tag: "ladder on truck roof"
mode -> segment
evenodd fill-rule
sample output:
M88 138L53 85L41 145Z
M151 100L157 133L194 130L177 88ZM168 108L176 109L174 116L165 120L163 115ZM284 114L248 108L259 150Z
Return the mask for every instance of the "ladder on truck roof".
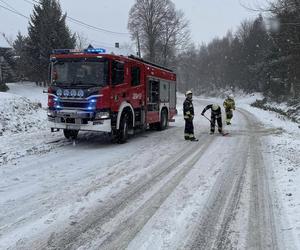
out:
M154 66L158 68L163 69L165 70L173 73L174 71L170 69L159 65L145 60L141 58L137 57L133 55L131 55L127 57L144 63L146 64L150 64L148 65Z

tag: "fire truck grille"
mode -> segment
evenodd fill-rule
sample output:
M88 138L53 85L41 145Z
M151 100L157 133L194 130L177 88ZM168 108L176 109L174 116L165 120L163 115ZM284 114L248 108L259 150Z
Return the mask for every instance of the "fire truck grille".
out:
M66 108L70 108L74 109L75 108L82 109L86 109L88 106L88 102L73 102L67 101L69 102L61 102L62 107Z
M60 122L62 123L75 124L86 124L84 125L88 124L88 122L92 119L86 118L79 119L71 118L62 118L64 117L60 118Z

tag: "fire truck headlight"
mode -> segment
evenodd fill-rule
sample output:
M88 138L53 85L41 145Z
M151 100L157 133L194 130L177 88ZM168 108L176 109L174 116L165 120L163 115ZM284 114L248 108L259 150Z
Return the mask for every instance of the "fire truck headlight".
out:
M72 89L71 92L71 96L74 97L78 94L77 93L75 89Z
M66 88L63 92L63 95L66 97L68 97L70 93L71 92L67 89Z
M48 111L47 114L48 116L53 117L54 116L54 112L52 111Z
M57 96L60 96L58 97L62 96L63 93L61 89L58 89L56 92Z
M84 95L84 91L82 90L78 90L77 96L82 98Z
M101 112L97 113L95 118L98 119L106 119L110 118L110 113L108 112Z

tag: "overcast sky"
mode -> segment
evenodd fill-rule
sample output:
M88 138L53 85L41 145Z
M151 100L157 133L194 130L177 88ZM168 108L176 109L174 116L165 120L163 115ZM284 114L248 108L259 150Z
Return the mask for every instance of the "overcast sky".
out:
M241 21L247 18L252 18L258 15L258 13L249 11L245 9L240 5L239 0L173 0L177 9L182 9L190 23L191 37L193 42L197 44L204 42L208 42L214 38L224 36L230 28L234 32ZM129 11L135 0L64 0L60 0L63 11L71 17L100 28L111 30L116 32L127 33L127 21ZM130 38L128 34L122 35L118 35L110 33L94 31L73 23L68 20L68 24L72 31L82 34L95 46L107 46L112 45L116 42L124 43L125 42L130 43ZM0 31L6 34L9 38L14 39L19 30L23 34L27 34L28 20L12 13L0 7ZM0 0L0 5L8 7L9 5L26 16L30 15L32 11L33 5L28 2L33 0ZM242 0L250 4L251 0Z

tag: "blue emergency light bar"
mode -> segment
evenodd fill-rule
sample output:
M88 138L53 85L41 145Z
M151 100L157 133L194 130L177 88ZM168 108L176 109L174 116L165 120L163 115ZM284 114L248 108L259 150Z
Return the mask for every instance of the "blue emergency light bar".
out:
M107 51L105 49L101 48L87 48L89 49L85 49L84 52L87 53L94 53L95 54L104 53Z
M103 48L87 48L89 49L85 49L82 51L74 49L54 49L52 52L52 54L65 54L80 53L84 53L97 54L106 53L106 50Z

